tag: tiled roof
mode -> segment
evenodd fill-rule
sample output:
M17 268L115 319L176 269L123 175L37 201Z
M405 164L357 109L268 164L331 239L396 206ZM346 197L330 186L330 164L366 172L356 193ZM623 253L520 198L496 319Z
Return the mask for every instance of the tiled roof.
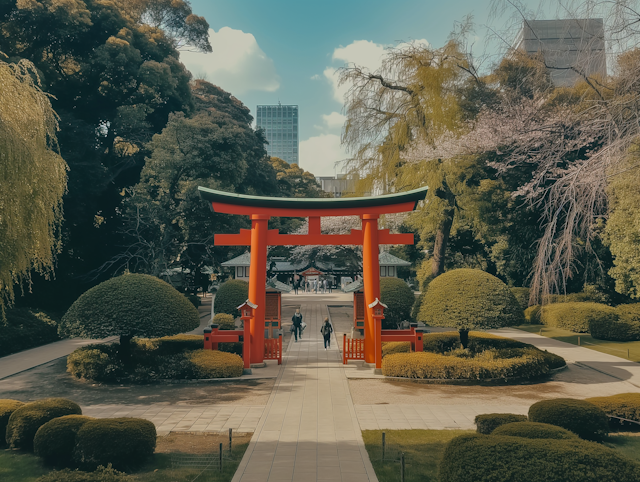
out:
M359 279L355 281L346 285L344 289L342 290L346 293L350 293L364 289L363 288L363 279Z
M246 251L245 253L230 260L221 263L222 266L250 266L250 255L249 251Z
M379 256L379 264L382 266L411 266L410 262L403 260L387 252L382 252Z
M288 292L292 291L292 287L286 284L276 280L268 280L267 283L267 290L271 289L275 289L277 291L284 292L288 293Z

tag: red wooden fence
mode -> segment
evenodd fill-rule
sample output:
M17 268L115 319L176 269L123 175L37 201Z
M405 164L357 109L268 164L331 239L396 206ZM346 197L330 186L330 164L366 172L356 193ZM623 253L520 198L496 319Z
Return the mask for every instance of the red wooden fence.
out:
M347 335L344 333L343 340L343 364L346 364L348 359L360 360L364 360L364 339L347 339Z
M277 338L265 339L265 348L264 359L278 360L279 366L282 362L282 335L280 334Z

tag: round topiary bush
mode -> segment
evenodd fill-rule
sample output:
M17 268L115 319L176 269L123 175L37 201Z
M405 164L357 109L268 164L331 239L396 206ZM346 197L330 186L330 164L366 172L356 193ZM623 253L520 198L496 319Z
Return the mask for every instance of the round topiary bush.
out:
M494 413L490 414L482 414L476 416L474 422L476 425L478 433L486 435L492 434L494 430L503 425L508 424L522 422L526 422L528 419L526 415L505 413Z
M113 418L111 419L94 419L86 422L76 434L76 443L73 458L81 467L92 470L101 465L106 466L111 463L117 470L124 470L138 466L154 453L157 435L155 425L148 420L133 418Z
M512 287L510 289L513 294L520 305L523 311L529 307L530 289L525 287Z
M220 286L215 296L214 305L214 311L216 314L221 313L231 314L235 319L241 315L237 307L243 304L248 298L248 284L246 281L233 279L225 282Z
M493 435L513 436L534 439L578 439L577 435L563 428L551 424L523 421L521 422L515 422L502 425L493 431Z
M41 426L53 419L67 415L81 415L82 413L80 406L70 400L59 398L49 398L25 404L14 411L9 418L6 431L6 442L13 448L19 448L25 450L32 450L35 434Z
M122 472L117 471L111 467L100 467L92 472L88 472L77 470L64 469L57 471L53 471L37 479L36 482L127 482L136 480L136 479Z
M235 322L235 318L231 315L226 313L217 313L213 319L213 323L218 325L219 329L226 330L236 330Z
M201 379L224 378L242 377L244 365L242 358L236 354L223 352L214 350L206 350L202 349L190 352L187 356L192 365L193 374L193 378Z
M532 439L508 436L470 434L457 437L450 441L446 447L439 468L439 482L621 482L640 481L640 464L612 449L596 443L575 439Z
M94 418L80 415L68 415L53 419L41 426L36 433L34 440L34 453L43 459L46 463L59 466L68 466L71 462L75 443L76 435L79 430L85 423Z
M0 399L0 435L4 435L6 432L6 428L10 417L13 412L25 404L21 401L9 399ZM0 447L4 445L5 441L4 436L0 436Z
M546 423L562 427L576 434L581 438L589 440L600 440L609 432L608 419L604 411L592 403L583 400L571 399L553 399L551 400L545 400L534 403L529 410L529 420L532 422Z
M578 333L584 333L589 331L589 326L594 323L601 324L611 323L618 319L616 312L614 308L603 304L588 302L567 302L543 306L540 313L540 319L543 325L564 329Z
M416 300L414 293L404 281L398 278L390 277L383 277L380 281L380 301L388 307L384 312L385 317L382 321L383 329L395 329L400 322L412 320L411 314L411 310Z
M155 277L141 274L124 274L93 287L78 298L63 317L59 329L60 333L65 336L91 338L104 338L110 336L120 336L120 358L125 362L129 361L131 349L130 342L132 337L159 337L172 335L195 329L200 323L198 310L190 303L188 299L167 283Z
M460 331L462 345L466 348L468 339L468 332L472 329L489 329L522 324L525 320L521 307L513 294L503 282L494 276L480 270L470 269L455 269L439 276L430 283L420 310L418 319L431 326L454 327Z
M594 338L598 339L616 341L635 341L640 340L640 303L625 305L620 305L614 309L616 316L601 317L589 320L589 332Z
M605 397L597 397L586 399L586 401L595 405L604 411L608 415L609 415L635 421L640 422L640 393L624 393Z

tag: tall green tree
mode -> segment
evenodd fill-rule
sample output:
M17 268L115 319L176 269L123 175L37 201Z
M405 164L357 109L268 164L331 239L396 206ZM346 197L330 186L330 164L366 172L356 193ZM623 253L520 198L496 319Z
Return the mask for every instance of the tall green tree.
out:
M62 197L66 188L67 165L59 154L56 137L57 119L49 98L41 89L37 81L38 76L33 65L24 59L16 65L0 61L0 167L0 271L0 319L4 319L5 305L14 301L14 285L30 281L32 271L48 274L53 270L54 258L60 247L60 224L62 220Z

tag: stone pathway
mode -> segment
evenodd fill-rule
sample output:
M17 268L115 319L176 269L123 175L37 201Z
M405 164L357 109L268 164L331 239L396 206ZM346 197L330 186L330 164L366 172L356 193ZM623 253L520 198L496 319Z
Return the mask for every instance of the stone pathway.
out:
M297 342L291 341L285 357L284 367L279 376L271 396L245 455L234 477L232 482L320 481L324 480L356 482L377 480L365 449L349 391L348 384L334 337L331 348L325 351L319 330L326 313L326 300L317 295L299 296L302 306L302 314L308 326L301 340Z

